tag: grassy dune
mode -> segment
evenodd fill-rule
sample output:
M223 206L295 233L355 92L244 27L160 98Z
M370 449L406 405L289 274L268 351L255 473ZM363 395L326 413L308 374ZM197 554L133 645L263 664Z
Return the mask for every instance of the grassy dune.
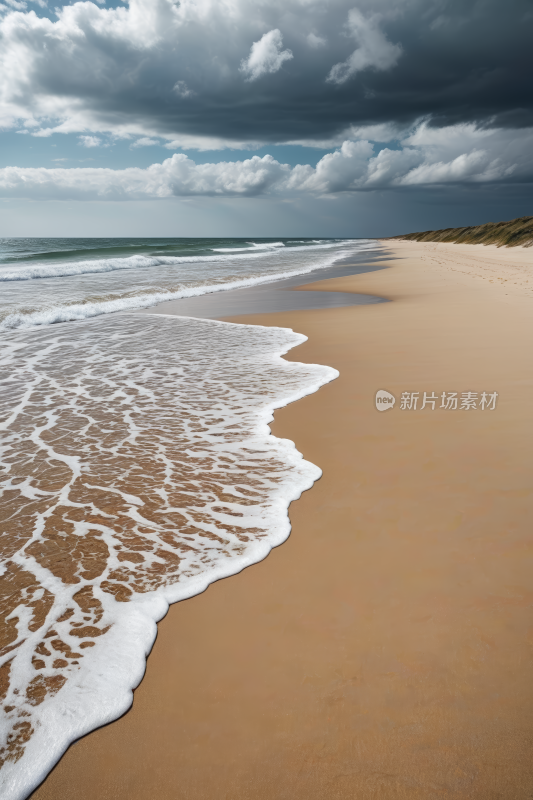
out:
M533 217L526 216L505 222L489 223L477 226L458 228L451 228L433 231L417 232L388 238L425 242L441 242L471 244L492 244L509 247L518 246L529 247L533 245Z

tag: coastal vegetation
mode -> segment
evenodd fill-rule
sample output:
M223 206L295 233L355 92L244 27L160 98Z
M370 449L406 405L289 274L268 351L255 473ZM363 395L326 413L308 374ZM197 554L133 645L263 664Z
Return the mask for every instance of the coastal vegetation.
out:
M470 244L494 244L499 247L503 246L508 247L518 246L529 247L533 245L533 216L525 216L508 221L458 228L450 228L439 230L412 233L388 238L425 242L440 242Z

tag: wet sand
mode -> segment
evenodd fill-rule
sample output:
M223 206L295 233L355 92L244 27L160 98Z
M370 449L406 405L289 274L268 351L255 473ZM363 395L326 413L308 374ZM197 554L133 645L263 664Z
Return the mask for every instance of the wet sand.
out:
M299 290L304 286L315 281L322 281L329 278L337 278L381 269L383 258L382 248L377 242L373 247L367 244L365 250L356 250L348 257L340 259L328 268L319 268L309 273L250 287L209 293L205 295L168 301L137 312L141 314L172 314L213 319L225 319L244 314L262 314L274 312L318 309L383 302L381 298L355 292L323 291L319 288L311 293Z
M340 378L309 397L276 412L273 433L294 440L307 459L322 466L324 477L289 510L294 529L289 540L259 564L212 586L204 594L173 606L164 620L130 713L75 744L33 797L39 800L375 800L447 798L530 800L533 791L533 300L528 295L533 250L400 242L387 244L392 258L385 270L313 284L322 291L353 292L385 297L394 302L352 307L237 317L234 321L292 327L310 338L286 357L339 368ZM378 414L373 403L376 389L386 389L399 398L402 392L499 392L496 411L393 410Z

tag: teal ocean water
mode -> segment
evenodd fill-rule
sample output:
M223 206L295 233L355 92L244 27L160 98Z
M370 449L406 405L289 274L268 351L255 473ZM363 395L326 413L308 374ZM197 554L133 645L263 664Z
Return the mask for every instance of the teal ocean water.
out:
M187 239L183 238L85 239L0 239L0 331L90 318L108 313L146 308L163 301L253 285L328 267L337 260L353 252L371 246L369 240L289 239Z

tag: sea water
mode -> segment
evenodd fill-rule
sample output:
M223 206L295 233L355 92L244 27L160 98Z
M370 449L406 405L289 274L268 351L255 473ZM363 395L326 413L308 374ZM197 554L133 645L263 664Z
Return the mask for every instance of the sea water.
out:
M137 240L4 240L1 252L0 408L2 519L0 578L0 796L6 800L22 800L36 787L73 740L122 714L130 705L156 634L156 624L172 603L204 591L209 584L262 559L289 535L288 506L321 475L319 467L304 461L292 442L269 434L273 410L314 391L338 375L331 367L287 362L281 356L306 338L290 330L152 314L137 315L130 310L151 305L162 299L256 283L327 266L368 243L340 241Z
M322 240L162 239L0 239L0 331L59 322L79 320L114 312L146 308L167 300L196 296L212 292L255 285L327 267L343 256L373 246L369 240Z

